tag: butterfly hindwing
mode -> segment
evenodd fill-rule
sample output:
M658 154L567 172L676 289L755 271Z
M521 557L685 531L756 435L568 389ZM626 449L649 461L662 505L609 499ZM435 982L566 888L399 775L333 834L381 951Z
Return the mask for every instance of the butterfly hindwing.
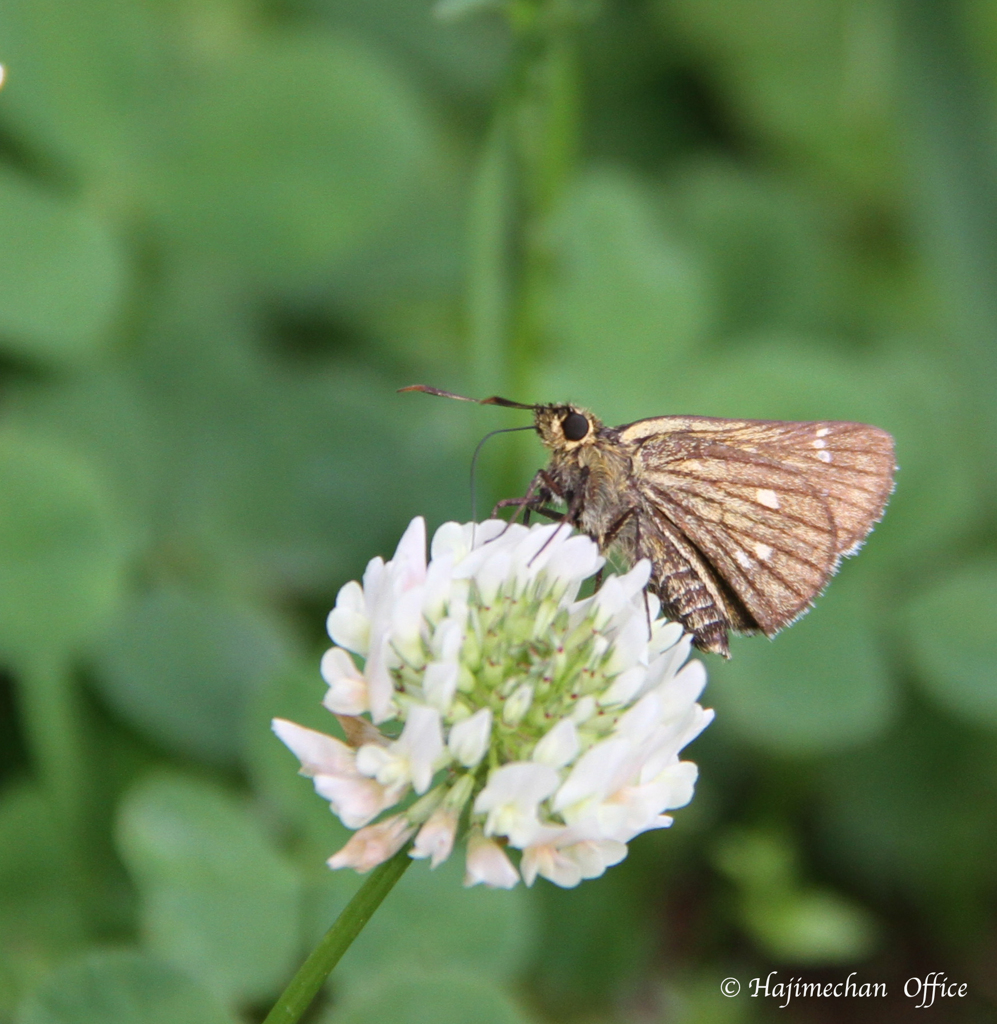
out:
M805 476L792 468L712 442L691 438L684 440L682 457L658 461L649 450L644 479L654 505L696 545L742 602L761 630L770 636L797 617L823 587L837 565L836 532L826 501L810 487Z

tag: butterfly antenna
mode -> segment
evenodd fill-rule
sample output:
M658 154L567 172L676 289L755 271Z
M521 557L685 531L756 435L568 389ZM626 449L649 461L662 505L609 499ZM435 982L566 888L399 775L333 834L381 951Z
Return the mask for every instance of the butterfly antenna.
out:
M441 397L480 404L490 404L505 407L523 409L532 411L539 407L533 405L520 403L497 396L493 396L483 399L475 399L425 385L413 385L398 389L399 393L412 391L421 392Z

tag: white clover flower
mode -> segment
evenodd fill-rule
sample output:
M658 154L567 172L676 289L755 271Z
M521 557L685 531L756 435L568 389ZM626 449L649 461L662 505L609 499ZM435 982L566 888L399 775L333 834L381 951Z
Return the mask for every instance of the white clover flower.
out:
M392 560L372 559L362 581L344 585L327 622L334 645L322 659L321 670L328 687L323 703L342 723L348 743L280 719L273 727L346 827L358 830L328 864L367 872L413 840L409 856L429 859L433 868L448 858L462 834L467 836L465 884L510 888L522 877L529 886L540 875L565 888L598 876L625 857L629 841L643 832L672 824L667 811L684 806L692 798L697 768L679 753L713 718L696 702L707 680L701 662L687 662L691 640L677 624L658 618L659 602L644 592L650 568L644 560L623 576L609 576L595 595L578 600L581 585L605 563L593 541L555 525L529 527L492 520L479 524L446 523L434 535L427 565L424 521L417 517L407 529Z

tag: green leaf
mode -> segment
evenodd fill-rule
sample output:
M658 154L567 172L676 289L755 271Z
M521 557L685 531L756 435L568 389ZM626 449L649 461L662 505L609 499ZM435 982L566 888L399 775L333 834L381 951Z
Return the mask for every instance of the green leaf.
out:
M994 668L997 613L997 561L986 559L958 569L936 581L914 596L902 613L903 637L906 651L924 689L951 711L971 723L997 727L997 675Z
M0 434L0 650L15 658L77 645L106 623L122 596L125 555L120 522L104 488L88 464L57 448L8 432Z
M666 887L660 881L662 873L667 874L673 849L661 850L667 843L659 842L655 851L648 848L659 836L640 836L624 863L574 889L565 890L541 880L530 892L530 900L536 907L542 926L531 959L531 975L544 1005L561 1008L566 1016L590 1013L594 1007L607 1007L639 978L652 962L658 933L657 900L665 898ZM671 828L660 839L675 842Z
M867 958L878 943L879 935L875 920L864 907L833 891L801 883L796 853L790 835L760 829L735 831L726 836L716 851L714 861L718 869L731 880L738 891L737 910L741 926L767 955L777 961L814 967L852 962Z
M876 188L885 199L895 187L893 92L895 85L895 33L888 4L869 3L859 6L815 0L673 0L657 3L665 32L685 50L710 61L724 94L722 102L739 129L766 141L773 151L820 165L823 173L866 193Z
M720 333L743 332L781 327L807 328L824 327L832 312L832 283L829 247L817 206L801 190L773 176L745 173L740 166L715 161L694 163L669 182L667 204L674 207L690 246L707 257L721 310L715 315Z
M832 891L819 889L804 889L758 899L747 899L742 911L744 927L765 953L778 962L818 967L855 962L867 959L878 945L879 935L874 919L862 906Z
M407 63L418 66L421 74L431 78L438 89L463 100L490 102L500 82L509 52L509 31L504 19L492 17L462 17L456 23L436 0L407 0L358 4L350 0L309 0L308 6L334 26L364 37L382 40ZM467 6L481 7L492 0L468 0Z
M869 594L861 574L847 566L806 616L770 642L760 637L733 639L730 663L710 663L710 702L716 705L719 720L762 748L786 754L810 755L870 741L889 725L897 709L897 694L872 625Z
M129 528L137 534L131 548L139 548L155 507L155 482L162 472L161 433L152 421L149 405L134 376L123 362L89 364L61 377L12 381L6 396L6 418L14 429L57 445L92 462L130 511Z
M709 322L709 298L702 268L692 253L667 234L650 197L633 181L618 171L602 170L582 178L555 219L550 238L555 265L545 311L549 330L558 347L541 373L541 387L560 399L599 402L598 415L620 423L660 404L664 384L677 359L686 356L703 337Z
M989 897L997 854L997 813L992 794L997 755L992 735L968 732L947 716L915 703L898 726L879 743L828 759L821 769L812 799L822 849L836 876L846 878L875 896L879 905L891 906L901 899L911 907L924 932L971 955L989 932L991 921Z
M383 1024L389 1020L392 1024L467 1024L470 1020L477 1024L527 1024L531 1020L515 1003L508 992L489 981L475 975L441 974L438 969L433 976L407 978L380 984L374 989L347 1001L324 1020L325 1024Z
M433 162L433 133L426 113L409 85L381 55L351 39L320 33L269 32L248 36L246 43L215 54L165 96L146 164L147 198L156 220L180 251L193 250L277 284L312 278L371 241L424 198Z
M217 763L235 763L241 751L244 715L248 700L263 681L280 670L289 658L289 646L283 632L266 613L221 595L204 593L176 585L163 585L136 597L100 644L95 657L94 684L111 706L150 738L184 754Z
M127 209L125 197L132 192L130 175L136 128L147 115L150 101L161 94L171 78L169 66L158 43L153 4L121 2L117 0L89 0L84 6L71 0L7 0L0 8L0 36L4 41L3 60L8 72L3 94L4 115L37 153L87 180L95 193Z
M378 985L406 968L422 974L445 968L466 971L482 978L507 982L522 968L534 935L534 923L529 907L529 895L521 886L511 891L462 886L463 848L458 848L446 863L432 872L424 861L411 867L338 965L333 981L351 990L360 985Z
M466 507L466 474L452 472L453 454L460 440L458 411L444 403L395 394L400 378L344 362L300 372L260 353L262 341L208 267L195 262L176 277L144 341L139 368L161 447L161 527L170 549L215 568L221 560L234 579L285 591L304 590L331 598L333 586L361 573L366 562L376 551L391 551L413 513L444 518L460 499ZM474 441L464 444L468 464Z
M236 1024L235 1019L204 990L183 973L147 954L130 950L92 952L82 959L63 966L42 985L21 1007L15 1018L15 1024L168 1024Z
M299 883L294 869L272 847L257 822L237 799L214 785L178 776L161 775L148 778L132 789L119 811L118 846L140 892L142 927L152 949L229 1002L254 1002L273 996L288 977L299 949Z
M0 234L12 256L0 263L0 345L7 353L45 362L75 361L107 344L109 331L120 308L126 287L126 267L121 249L107 225L82 207L51 194L21 176L0 168Z

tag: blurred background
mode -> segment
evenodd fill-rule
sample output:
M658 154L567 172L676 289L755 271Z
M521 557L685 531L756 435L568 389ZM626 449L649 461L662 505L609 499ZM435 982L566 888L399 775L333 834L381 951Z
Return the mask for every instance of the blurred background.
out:
M333 596L375 554L389 555L409 518L469 519L469 456L485 431L528 422L527 414L394 393L412 382L529 402L576 400L610 423L669 413L870 421L895 433L901 472L886 518L805 619L775 640L738 640L730 664L706 655L716 722L689 752L702 770L697 797L668 831L638 838L626 862L576 890L463 891L460 864L410 870L337 971L312 1024L583 1024L910 1020L905 981L942 971L969 991L923 1012L954 1021L997 1020L997 628L997 346L997 1L960 0L515 0L510 7L450 0L438 17L425 0L3 0L0 20L0 398L0 1022L22 1024L219 1024L258 1021L358 883L323 866L346 835L268 729L274 713L328 730L317 666ZM478 511L523 490L544 454L533 436L493 439L479 471ZM887 999L751 999L751 978L886 983ZM739 998L719 994L726 976L741 980Z

